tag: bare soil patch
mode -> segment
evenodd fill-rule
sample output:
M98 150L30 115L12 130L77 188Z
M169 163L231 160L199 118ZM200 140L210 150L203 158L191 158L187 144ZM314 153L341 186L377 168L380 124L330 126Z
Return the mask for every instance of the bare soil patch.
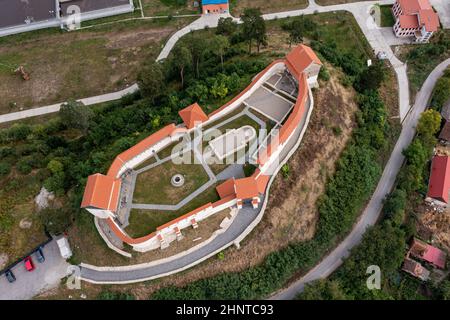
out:
M44 36L38 36L0 46L0 63L12 66L23 65L32 78L28 81L24 81L9 68L4 67L0 68L0 94L2 98L0 105L0 113L8 113L59 102L72 98L81 98L110 92L122 89L135 82L140 64L146 59L153 58L157 53L163 40L176 30L175 23L164 26L153 25L144 22L140 25L113 29L108 32L96 31L48 34Z

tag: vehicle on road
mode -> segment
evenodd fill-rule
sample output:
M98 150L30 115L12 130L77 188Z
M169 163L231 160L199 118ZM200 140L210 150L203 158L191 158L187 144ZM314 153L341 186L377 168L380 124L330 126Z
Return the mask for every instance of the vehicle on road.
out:
M5 273L6 279L7 277L8 282L12 283L17 280L16 279L16 277L15 276L11 270L7 270Z
M35 268L34 264L32 260L31 256L29 256L25 258L24 261L25 266L26 270L30 272L34 270Z
M43 263L45 261L45 257L43 253L42 247L39 247L36 251L36 253L37 259L39 263Z

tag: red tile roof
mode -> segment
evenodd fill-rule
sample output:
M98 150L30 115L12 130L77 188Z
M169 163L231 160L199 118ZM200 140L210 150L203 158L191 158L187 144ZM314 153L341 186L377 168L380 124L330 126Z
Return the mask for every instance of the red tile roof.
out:
M414 257L419 258L432 264L439 268L444 269L446 260L446 253L441 250L422 241L418 239L413 239L410 250L410 254Z
M170 124L163 128L141 141L137 144L129 149L123 152L117 156L110 167L107 174L108 176L117 177L120 170L126 162L132 159L150 148L157 143L163 139L172 135L172 133L176 130L176 126L174 124Z
M432 10L434 9L429 9L427 10L421 10L419 13L419 21L421 26L425 26L426 31L429 32L434 32L438 30L439 26L439 18L437 14Z
M401 15L399 18L400 27L404 29L409 28L418 28L419 26L419 22L416 15Z
M231 195L235 195L235 182L234 178L231 178L222 183L216 187L216 191L217 191L221 199L224 198L225 198Z
M402 28L415 28L425 26L426 32L433 32L438 30L439 24L439 18L432 8L432 7L428 0L398 0L400 6L402 10L403 14L400 18L400 24Z
M310 47L301 44L294 48L286 57L287 63L288 61L288 66L297 78L298 78L301 73L309 66L314 63L319 65L323 65L320 60L315 53Z
M450 183L450 161L448 156L435 156L432 161L431 172L430 176L429 187L427 196L434 199L447 203L449 199Z
M121 181L120 179L114 179L113 177L107 176L100 174L96 174L89 176L87 182L83 198L81 205L82 208L91 207L99 209L109 210L115 212L117 209L120 191Z
M194 103L188 107L178 112L180 116L184 122L188 129L194 128L196 124L198 124L204 122L209 119L208 118L208 117L197 103Z
M254 197L258 197L259 195L258 186L256 180L252 177L247 177L249 178L244 178L235 180L236 199L240 199L244 200L246 199L250 199Z
M423 257L424 260L429 262L442 269L446 268L445 267L446 257L446 253L439 249L430 245L428 245L425 253Z

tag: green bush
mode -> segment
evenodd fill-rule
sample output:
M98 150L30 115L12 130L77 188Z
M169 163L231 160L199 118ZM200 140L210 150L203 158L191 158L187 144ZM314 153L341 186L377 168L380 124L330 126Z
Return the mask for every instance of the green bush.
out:
M135 300L135 296L133 294L129 293L116 292L108 291L102 291L97 297L98 300Z
M0 177L1 177L5 176L9 174L11 170L11 166L8 163L4 162L0 162Z

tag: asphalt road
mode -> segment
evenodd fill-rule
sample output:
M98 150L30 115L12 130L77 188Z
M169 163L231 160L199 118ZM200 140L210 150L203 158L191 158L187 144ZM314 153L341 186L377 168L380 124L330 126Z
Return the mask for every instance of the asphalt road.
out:
M8 282L5 275L0 275L0 300L25 300L30 299L41 292L56 286L60 283L61 279L65 277L69 264L62 258L57 244L55 240L53 240L44 247L43 252L46 259L43 263L39 263L35 254L32 255L32 259L36 269L29 273L26 269L23 262L21 262L15 266L12 270L16 278L16 282L10 283Z
M404 122L402 131L384 171L380 181L367 207L354 228L344 241L313 269L300 279L293 283L287 288L282 290L270 297L271 300L285 300L292 299L303 290L305 284L309 282L327 277L341 265L344 258L348 257L351 249L360 243L363 235L368 227L374 225L379 218L382 207L383 198L391 191L398 173L403 163L404 159L402 152L411 142L415 134L416 128L420 115L426 108L437 80L442 76L443 72L450 64L450 59L447 59L435 68L426 80L416 97L415 104L406 117Z
M245 207L239 211L233 222L224 233L220 234L212 241L202 247L183 256L156 264L145 264L129 266L115 267L94 267L81 264L81 279L92 283L113 284L122 284L140 282L158 278L164 276L185 270L205 260L228 247L243 233L256 217L260 211L254 209Z

